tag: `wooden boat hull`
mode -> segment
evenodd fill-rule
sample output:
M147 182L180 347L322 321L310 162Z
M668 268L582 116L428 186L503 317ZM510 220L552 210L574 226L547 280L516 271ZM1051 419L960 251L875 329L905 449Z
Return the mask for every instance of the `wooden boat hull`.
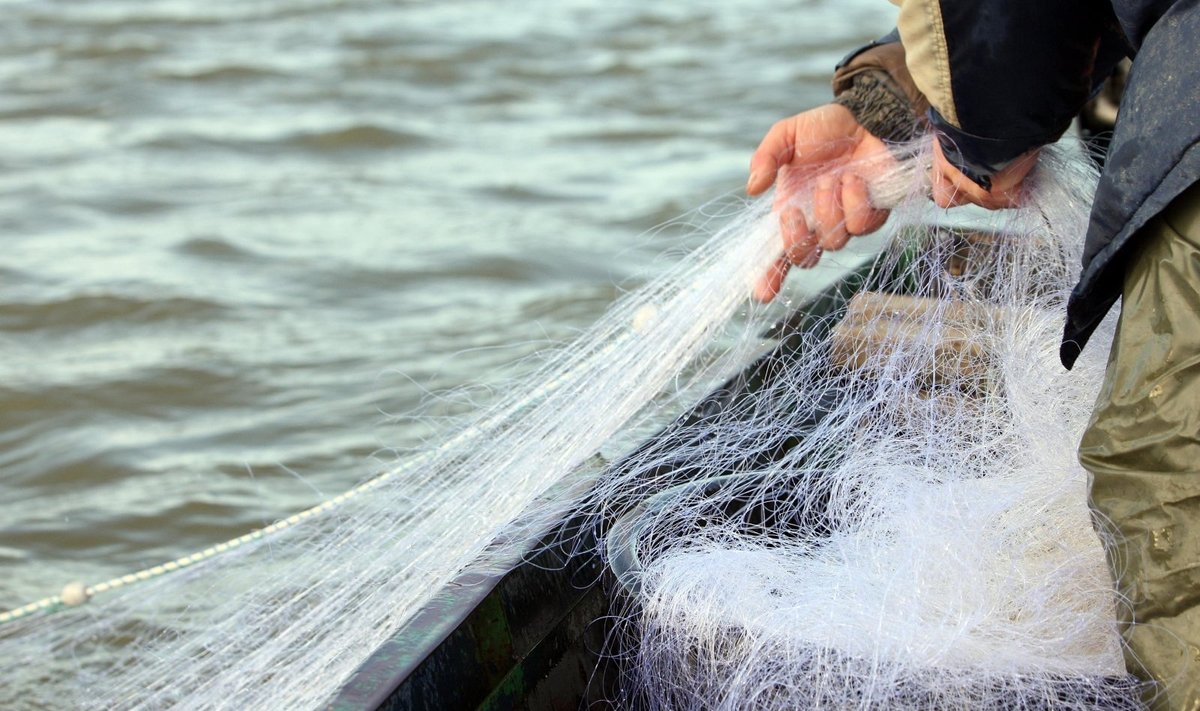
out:
M586 706L607 707L621 697L621 670L611 654L612 609L628 609L631 576L622 575L638 564L627 552L631 542L618 536L612 556L617 575L597 555L598 539L607 535L620 516L654 504L635 500L607 502L614 516L603 522L565 521L504 574L485 578L468 576L450 585L363 664L329 706L335 710L368 709L578 709ZM881 259L850 271L763 335L777 340L777 345L631 454L644 462L648 453L665 463L647 474L648 490L662 492L679 485L719 486L720 482L698 482L711 474L700 463L688 461L679 442L704 435L708 422L753 411L755 393L787 372L788 361L819 355L803 351L831 329L846 312L851 297L867 288L885 295L911 293L901 267ZM945 228L923 230L958 247L949 250L945 270L955 277L965 261L980 258L980 245L997 242L995 235L976 236ZM805 427L779 433L776 440L747 453L745 461L730 463L730 471L751 471L782 456L799 442ZM1129 709L1140 708L1131 676L1108 679L1063 680L1064 694L1078 684L1095 689L1097 684L1128 691ZM612 465L619 472L626 464L623 460ZM813 417L819 420L824 412L818 406Z
M447 587L409 623L371 655L328 706L337 711L364 709L578 709L584 704L613 698L619 672L606 662L603 652L612 627L607 619L616 583L596 553L596 539L604 530L574 520L549 533L534 550L540 551L503 575L490 578L468 577ZM798 308L789 318L765 335L779 339L777 347L731 379L639 449L675 447L680 436L737 402L749 398L764 382L777 375L781 358L796 357L797 333L825 327L875 272L870 263L848 274ZM664 487L688 479L688 462L679 462L661 472ZM776 455L796 444L781 436ZM632 500L614 509L622 512L638 503Z

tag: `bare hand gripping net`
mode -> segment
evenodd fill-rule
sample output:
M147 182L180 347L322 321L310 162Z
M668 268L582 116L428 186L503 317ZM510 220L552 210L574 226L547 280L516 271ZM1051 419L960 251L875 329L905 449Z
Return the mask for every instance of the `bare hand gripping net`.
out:
M584 517L609 534L609 556L625 588L618 644L624 674L618 702L661 708L1122 708L1129 704L1115 627L1110 580L1086 508L1086 477L1073 456L1103 367L1094 351L1069 374L1056 361L1065 297L1073 284L1094 177L1069 151L1048 151L1032 179L1026 208L987 215L979 238L928 225L920 146L875 191L876 199L897 203L887 246L862 294L834 314L782 330L790 350L756 392L675 437L672 427L613 467L591 465L596 452L618 456L763 350L763 334L782 311L747 306L746 294L781 249L768 204L753 203L685 260L617 303L601 321L487 409L347 503L187 568L52 615L34 615L0 626L0 706L112 708L316 708L328 701L370 652L391 636L443 587L467 571L502 571L566 516Z

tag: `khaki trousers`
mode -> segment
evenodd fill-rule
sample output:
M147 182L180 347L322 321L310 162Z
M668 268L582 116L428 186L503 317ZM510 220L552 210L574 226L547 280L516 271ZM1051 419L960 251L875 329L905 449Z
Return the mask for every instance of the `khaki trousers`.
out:
M1200 711L1200 183L1192 186L1143 229L1124 282L1121 315L1103 384L1091 422L1080 444L1080 461L1092 475L1091 502L1098 530L1106 537L1109 561L1121 598L1119 604L1128 671L1155 684L1145 697L1153 709Z

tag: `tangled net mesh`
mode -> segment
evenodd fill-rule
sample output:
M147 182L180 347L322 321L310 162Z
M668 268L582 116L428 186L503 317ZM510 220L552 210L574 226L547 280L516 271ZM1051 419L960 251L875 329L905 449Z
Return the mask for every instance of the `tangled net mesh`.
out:
M1060 367L1057 351L1067 296L1074 283L1093 179L1086 164L1061 147L1043 155L1022 209L984 216L972 230L937 229L918 221L900 227L859 294L823 323L809 322L754 396L711 417L686 446L655 451L618 473L601 498L665 475L684 482L654 495L614 525L607 550L632 601L619 624L627 703L649 708L814 708L947 709L1140 708L1137 685L1124 672L1110 577L1087 511L1087 476L1074 457L1103 369L1094 354L1071 373Z
M601 321L487 408L447 431L441 444L411 458L364 496L261 540L76 608L0 626L0 676L17 682L0 691L0 706L19 708L312 708L326 704L367 657L463 573L507 571L564 519L588 521L580 530L611 532L608 551L626 589L615 646L624 673L617 703L654 708L1058 708L1129 707L1132 691L1124 678L1111 585L1086 508L1086 476L1073 455L1104 365L1091 353L1069 374L1056 361L1066 295L1074 280L1095 175L1072 149L1047 150L1031 179L1025 208L977 216L979 239L931 225L922 176L930 140L923 138L873 191L877 200L896 205L884 252L867 278L874 290L827 317L813 314L762 335L784 310L747 306L746 294L781 249L768 201L750 204L687 258L616 304ZM780 339L789 346L751 397L660 432L653 447L629 448ZM597 465L595 454L621 457L619 466Z

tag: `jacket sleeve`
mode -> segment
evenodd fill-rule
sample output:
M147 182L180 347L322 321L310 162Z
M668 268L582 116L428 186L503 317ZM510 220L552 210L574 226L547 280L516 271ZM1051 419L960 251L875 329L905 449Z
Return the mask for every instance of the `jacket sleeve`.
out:
M982 187L990 188L990 176L1026 151L1057 140L1122 52L1111 48L1125 45L1110 5L1086 0L903 0L900 4L898 27L912 81L929 102L928 118L935 129L946 157Z

